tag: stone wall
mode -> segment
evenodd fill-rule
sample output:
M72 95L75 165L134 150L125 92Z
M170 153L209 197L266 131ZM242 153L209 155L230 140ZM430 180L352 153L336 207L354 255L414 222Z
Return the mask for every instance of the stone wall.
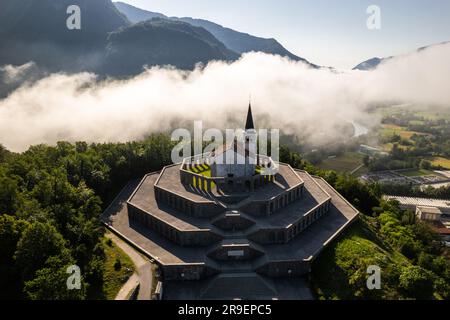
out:
M275 262L271 262L255 270L260 274L275 278L278 277L287 277L291 276L295 277L302 276L310 272L311 265L311 261L277 261Z
M183 264L179 265L166 265L162 266L163 277L165 281L192 281L201 280L212 276L218 273L218 271L206 266L203 264Z
M255 222L247 219L243 217L239 214L233 214L232 212L228 212L214 220L213 219L212 224L217 227L221 229L226 231L235 230L244 230L255 224Z
M257 216L267 216L271 215L275 213L279 210L301 198L303 194L304 186L305 185L301 184L300 185L284 192L278 196L272 199L265 201L254 201L244 206L241 210L247 213Z
M155 197L157 201L160 201L177 210L187 215L198 218L209 218L217 215L226 210L221 206L213 202L196 202L183 197L163 189L157 186L154 187L155 193Z
M208 230L182 231L162 220L145 211L140 209L127 202L129 218L139 222L169 240L181 246L207 246L221 240L221 237Z
M251 260L261 256L263 253L248 245L235 245L231 246L221 246L209 253L208 257L221 261L236 261Z
M330 201L332 200L329 200L318 206L305 215L300 217L296 222L285 228L279 228L261 229L254 233L249 236L251 240L261 244L280 244L287 243L298 235L306 229L313 223L319 219L329 211Z

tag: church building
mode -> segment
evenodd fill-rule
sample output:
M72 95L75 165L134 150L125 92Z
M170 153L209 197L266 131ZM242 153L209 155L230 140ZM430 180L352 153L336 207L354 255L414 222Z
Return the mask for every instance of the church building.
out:
M130 182L103 214L102 219L107 227L157 264L159 272L156 296L161 299L257 299L261 300L284 299L312 299L308 278L314 259L358 217L359 212L322 178L259 154L252 144L256 134L251 106L248 107L242 144L237 139L208 155L197 155L145 175L139 182ZM278 170L271 175L261 175L261 169L274 166Z

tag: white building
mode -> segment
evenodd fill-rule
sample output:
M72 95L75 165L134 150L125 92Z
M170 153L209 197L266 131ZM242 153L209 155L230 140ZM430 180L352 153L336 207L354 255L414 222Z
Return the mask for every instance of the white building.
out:
M401 209L415 211L417 218L429 224L440 236L445 243L449 245L450 237L450 200L421 198L390 196L384 196L384 200L393 200L398 201Z
M249 105L245 129L241 142L236 137L233 142L214 151L210 159L211 167L211 176L215 177L238 178L243 178L255 176L257 163L256 148L256 131L254 126L251 108L251 105Z
M431 207L440 208L446 210L450 210L450 200L440 199L421 198L413 197L391 196L385 195L382 199L389 200L394 200L399 202L401 209L405 210L409 210L416 211L417 206L424 207Z

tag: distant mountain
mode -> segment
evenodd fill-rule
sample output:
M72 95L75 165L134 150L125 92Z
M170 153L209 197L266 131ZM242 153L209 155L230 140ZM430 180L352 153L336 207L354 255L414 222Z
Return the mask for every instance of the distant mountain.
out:
M238 54L228 49L210 33L203 28L193 26L184 22L157 18L122 28L109 34L104 69L105 73L116 76L124 76L141 72L143 65L153 66L158 65L171 65L183 69L193 69L198 62L206 63L212 60L233 60L237 58Z
M115 30L130 23L126 17L117 10L110 0L0 0L0 41L2 45L0 52L0 64L14 64L19 65L32 60L41 65L54 69L69 69L80 63L88 63L88 56L104 49L107 33ZM78 5L81 10L81 30L67 30L66 21L69 15L65 12L70 5Z
M353 70L357 70L368 71L376 69L380 64L394 58L394 57L390 56L392 57L380 58L376 57L365 61L353 68ZM446 41L448 42L444 42L427 46L422 47L416 50L417 52L422 51L435 46L442 45L450 44L450 41Z
M116 7L124 14L127 16L130 21L135 22L149 20L155 17L163 18L185 22L198 27L203 27L213 35L229 49L240 54L253 51L256 51L288 57L296 61L302 61L313 67L318 67L315 65L310 63L306 60L293 54L286 49L274 39L268 39L257 37L230 29L209 21L200 19L195 19L187 17L180 18L174 17L168 17L159 13L152 12L140 9L122 2L115 2Z
M141 10L122 3L113 4L111 0L0 0L0 65L21 65L33 61L42 72L70 72L91 71L103 75L130 76L141 72L143 66L168 65L183 69L192 69L198 63L207 63L213 60L231 61L239 58L241 53L253 50L280 54L298 60L302 59L291 54L274 40L254 37L225 28L207 21L188 18L168 18L161 14ZM68 16L67 9L70 5L78 5L81 10L81 30L69 30L66 25ZM227 40L229 48L215 36L212 32ZM134 21L146 20L151 17L152 21L133 24ZM233 51L230 47L237 48L238 52Z
M110 0L0 0L0 65L21 65L33 60L40 67L51 72L60 71L70 72L93 71L100 74L124 76L134 75L142 71L143 65L170 65L184 69L191 69L199 62L206 63L212 60L235 60L240 55L229 49L205 29L179 21L157 19L149 23L132 24L125 15L120 12ZM69 5L78 5L81 10L81 30L68 30L66 23L68 16L66 10Z
M169 18L161 13L157 13L141 9L138 8L123 2L114 2L114 4L119 11L123 14L133 23L144 22L142 21L150 20L154 18Z
M384 60L377 57L370 59L363 62L352 69L354 70L359 70L366 71L375 69L375 68Z
M246 33L239 32L229 28L226 28L218 24L206 20L189 18L190 17L185 17L181 18L171 18L180 20L196 26L203 27L214 35L217 39L221 41L230 49L236 52L241 53L256 51L288 57L296 61L302 61L307 63L314 67L318 67L310 63L305 59L297 56L293 54L286 49L276 40L272 38L269 39L257 37Z

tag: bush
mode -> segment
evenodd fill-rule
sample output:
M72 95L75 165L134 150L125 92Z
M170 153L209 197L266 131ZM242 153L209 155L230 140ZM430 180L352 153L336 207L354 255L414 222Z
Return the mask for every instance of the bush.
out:
M404 291L407 297L419 299L428 299L432 298L434 286L432 273L421 267L412 265L404 268L403 269L399 279L400 281L400 286Z
M121 261L120 259L116 259L115 263L114 264L114 269L117 271L121 269L122 265Z

